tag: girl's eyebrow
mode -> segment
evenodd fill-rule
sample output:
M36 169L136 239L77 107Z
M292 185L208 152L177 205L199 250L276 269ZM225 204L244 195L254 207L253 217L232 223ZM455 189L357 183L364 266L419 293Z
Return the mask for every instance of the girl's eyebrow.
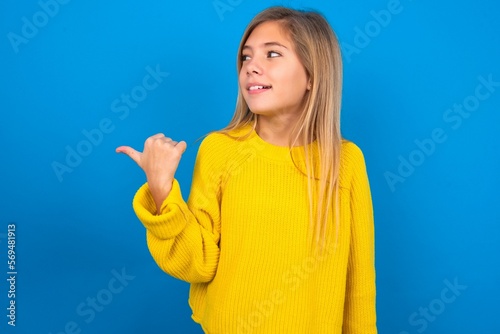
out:
M289 49L288 48L280 43L276 42L272 41L274 42L267 42L263 44L264 47L275 46L281 47L287 49ZM250 49L251 51L252 47L248 45L244 45L242 49L242 50L249 49Z

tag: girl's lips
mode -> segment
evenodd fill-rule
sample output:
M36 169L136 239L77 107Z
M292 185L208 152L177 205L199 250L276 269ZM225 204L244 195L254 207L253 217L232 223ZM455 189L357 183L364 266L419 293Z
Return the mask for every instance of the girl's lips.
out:
M249 94L258 94L266 91L272 88L272 86L259 83L251 83L247 85L247 90Z
M259 94L267 91L271 89L271 87L262 87L264 88L249 89L246 91L250 94Z

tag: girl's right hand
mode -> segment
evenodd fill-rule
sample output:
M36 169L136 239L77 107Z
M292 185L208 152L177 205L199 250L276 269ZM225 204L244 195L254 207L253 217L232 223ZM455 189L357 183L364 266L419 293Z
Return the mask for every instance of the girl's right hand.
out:
M116 153L123 153L127 155L139 165L144 171L146 175L149 188L156 204L157 214L159 214L163 202L170 192L176 171L182 155L186 149L187 145L185 141L176 142L160 133L150 137L145 141L143 153L138 151L128 146L121 146L116 149Z

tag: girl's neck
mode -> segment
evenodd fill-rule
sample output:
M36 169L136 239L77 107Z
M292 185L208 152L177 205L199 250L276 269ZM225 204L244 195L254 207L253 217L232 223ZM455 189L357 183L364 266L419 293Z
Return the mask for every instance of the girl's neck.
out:
M291 140L292 132L296 124L297 120L296 118L288 117L284 115L278 116L271 116L257 115L257 122L255 131L259 136L260 138L269 143L278 146L288 146ZM294 147L302 145L302 143L295 143Z

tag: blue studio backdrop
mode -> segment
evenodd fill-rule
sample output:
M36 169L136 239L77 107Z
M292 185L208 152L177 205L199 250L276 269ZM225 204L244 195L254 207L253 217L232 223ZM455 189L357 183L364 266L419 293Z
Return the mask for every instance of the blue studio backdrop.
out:
M147 136L160 132L189 144L176 174L187 199L199 137L228 123L234 110L237 90L236 50L245 26L257 12L272 5L317 9L327 17L341 41L344 63L342 124L344 136L358 144L365 154L375 210L378 327L381 334L412 334L416 333L493 334L500 328L497 303L500 296L500 224L498 187L500 102L500 4L493 0L434 1L426 0L315 1L217 0L191 1L131 1L5 0L0 5L0 185L0 333L46 334L103 333L202 333L200 327L191 320L187 302L189 285L166 275L155 264L147 249L144 229L131 208L132 195L145 180L143 172L127 157L113 153L117 146L130 145L141 150Z

